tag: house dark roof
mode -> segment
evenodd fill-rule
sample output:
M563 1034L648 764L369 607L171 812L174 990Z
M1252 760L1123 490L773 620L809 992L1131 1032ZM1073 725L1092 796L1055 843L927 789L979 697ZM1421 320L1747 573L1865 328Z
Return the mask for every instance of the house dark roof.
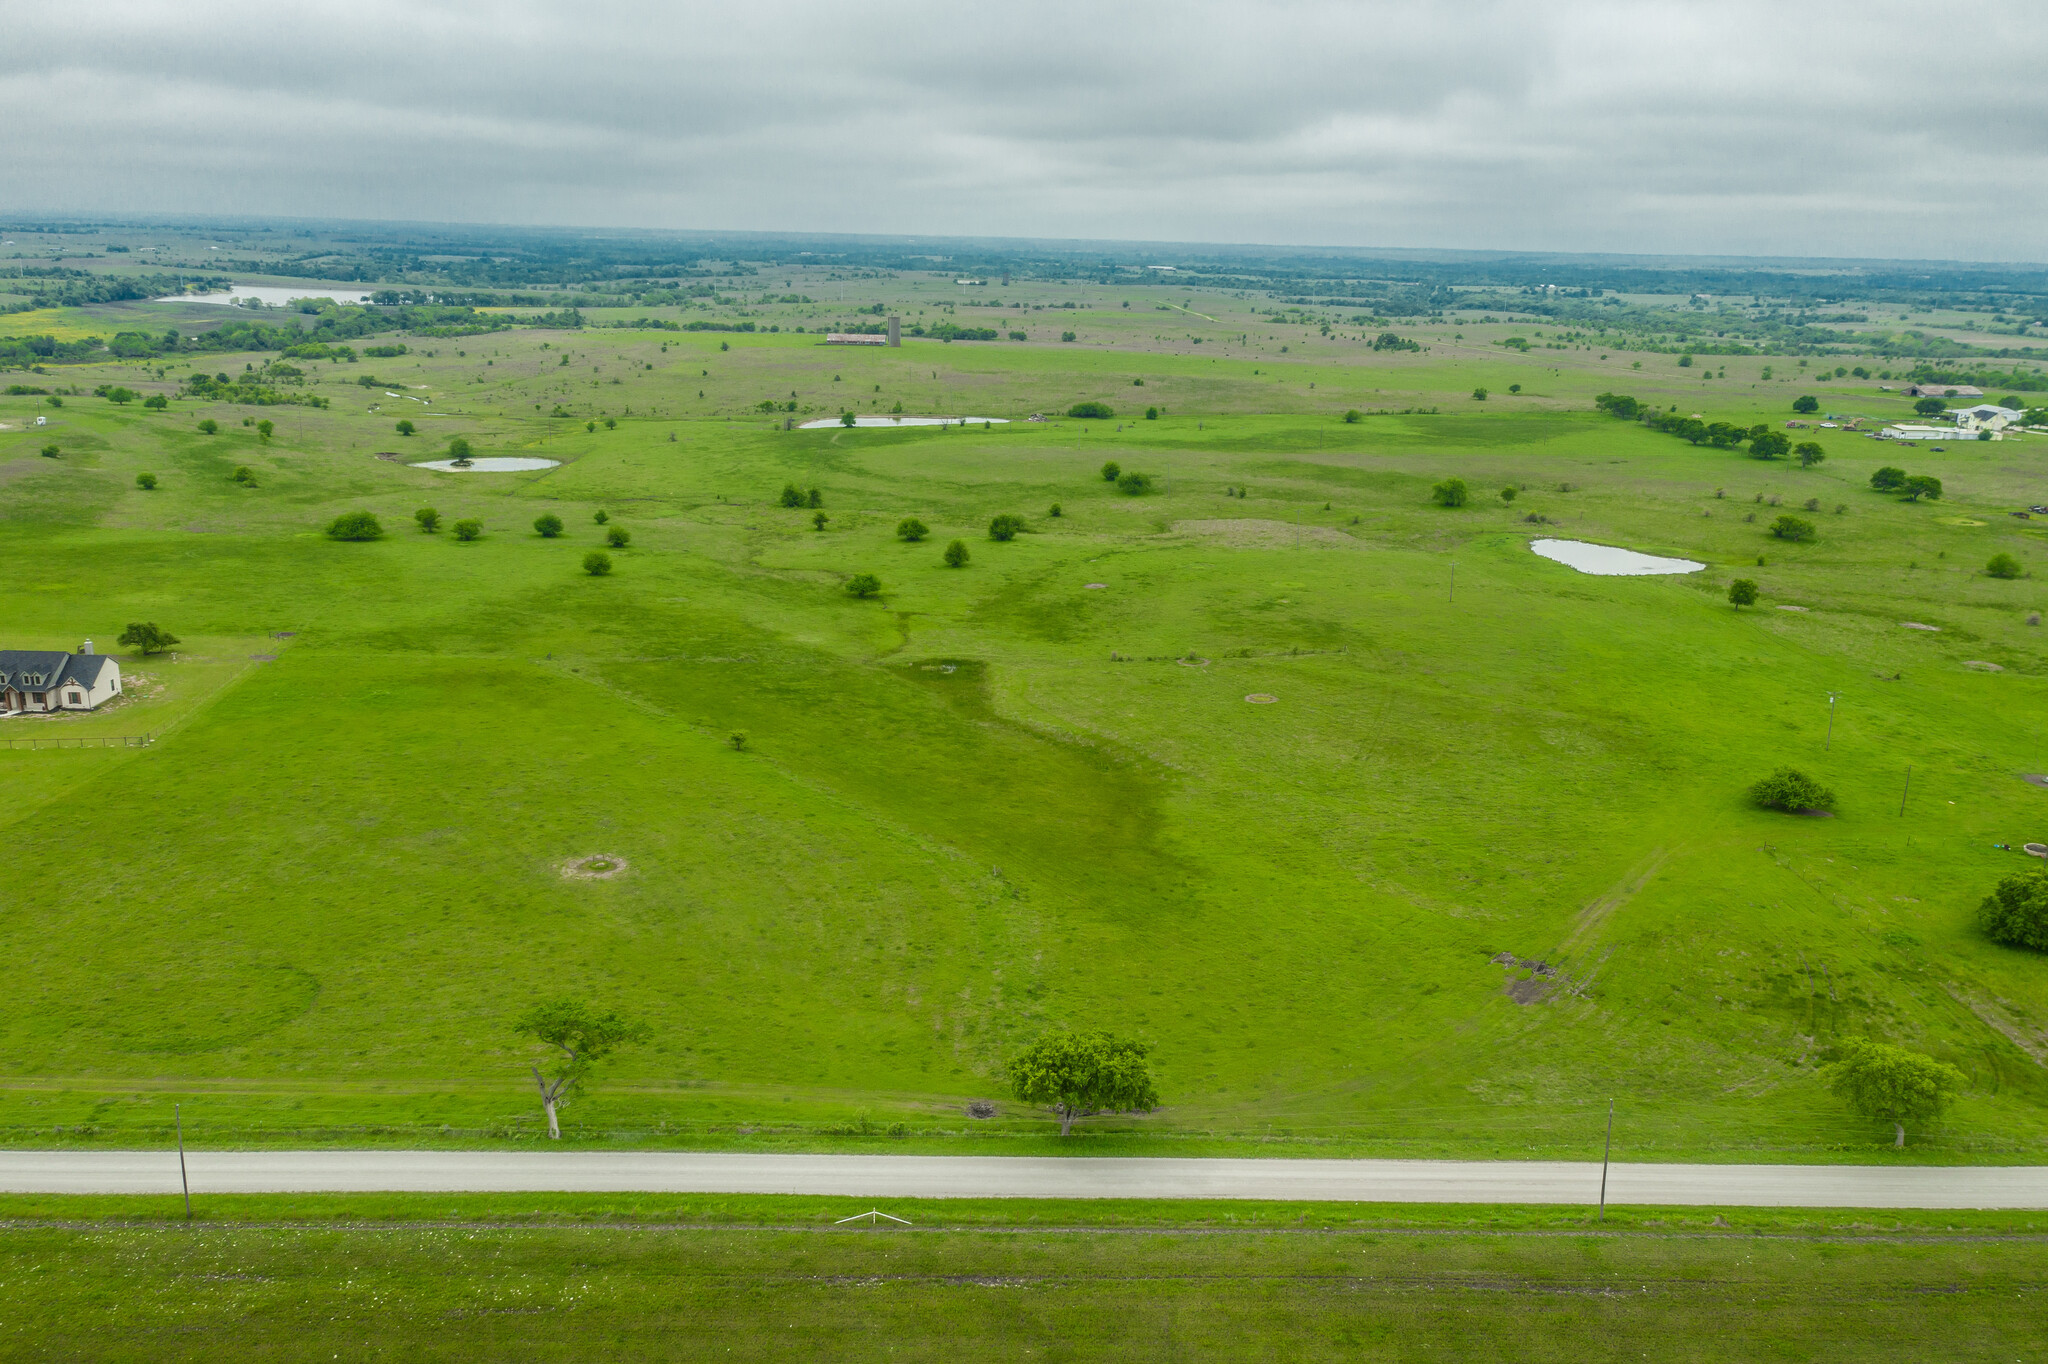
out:
M110 656L73 654L60 651L0 650L0 686L25 691L51 689L65 682L75 682L89 689L95 685L103 670L114 662Z

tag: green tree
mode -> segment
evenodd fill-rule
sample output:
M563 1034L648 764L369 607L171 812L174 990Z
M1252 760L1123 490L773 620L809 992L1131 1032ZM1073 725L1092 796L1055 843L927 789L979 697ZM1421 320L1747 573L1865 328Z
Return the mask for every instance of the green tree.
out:
M1127 496L1140 496L1151 492L1153 488L1153 478L1149 475L1134 471L1128 471L1121 474L1116 481L1116 488Z
M261 439L268 441L274 433L275 427L273 422L267 418L256 423L256 428Z
M989 538L998 541L1010 541L1027 526L1022 517L1012 514L1000 514L992 519L988 532Z
M1904 1148L1907 1124L1934 1117L1949 1104L1964 1085L1967 1077L1956 1067L1895 1045L1867 1039L1852 1039L1842 1048L1840 1059L1826 1069L1832 1091L1865 1117L1891 1124L1895 1130L1895 1147Z
M585 1089L594 1065L623 1046L646 1040L647 1029L610 1011L600 1013L581 1000L564 998L535 1004L514 1022L514 1031L547 1047L544 1060L532 1062L531 1071L538 1087L551 1139L560 1139L559 1109Z
M814 487L807 492L805 505L813 509L820 508L824 505L821 491Z
M589 576L603 576L609 574L612 568L612 560L606 552L599 550L592 550L583 555L582 568Z
M1059 1027L1044 1034L1011 1061L1005 1070L1013 1093L1020 1101L1049 1109L1059 1121L1062 1136L1069 1135L1074 1122L1088 1115L1122 1112L1148 1112L1159 1106L1159 1098L1146 1061L1149 1049L1145 1044L1112 1036L1104 1031L1077 1033Z
M451 528L456 539L462 542L471 542L480 538L483 530L483 524L479 519L466 518L455 521Z
M1048 507L1048 517L1056 519L1061 517L1063 513L1062 507L1060 503L1055 502Z
M896 529L896 535L901 540L912 543L922 541L929 533L928 527L915 517L902 519Z
M1757 582L1747 579L1735 579L1730 585L1728 592L1728 601L1736 607L1753 606L1758 599L1759 591Z
M383 532L377 519L371 512L364 510L338 515L327 527L326 533L329 538L342 541L366 541L380 538Z
M429 507L423 507L416 510L413 515L416 522L422 532L431 533L437 531L440 521L440 516L437 510Z
M554 513L545 513L534 520L533 526L537 533L544 538L554 538L560 535L564 529L562 519Z
M1461 478L1451 477L1433 486L1432 498L1437 504L1447 507L1463 507L1469 500L1469 489Z
M179 638L162 629L153 622L130 622L116 641L120 645L134 647L143 656L166 651L181 642Z
M1781 514L1773 521L1769 532L1775 537L1794 542L1807 542L1815 539L1816 529L1813 523L1803 518L1787 514Z
M1791 812L1810 809L1831 810L1835 803L1835 793L1797 769L1783 767L1752 785L1748 793L1752 801L1763 807Z
M1078 419L1108 419L1114 417L1114 411L1108 404L1097 401L1083 401L1073 405L1068 409L1067 416Z
M2022 576L2023 566L2017 558L2006 552L1998 552L1987 562L1986 572L1989 576L2001 579L2014 579Z
M1824 449L1818 442L1809 441L1799 443L1792 451L1802 468L1810 468L1825 461L1826 456Z
M154 490L159 483L156 474L144 472L136 475L135 484L141 490Z
M1794 400L1792 408L1796 413L1805 414L1810 414L1818 410L1819 405L1817 397L1809 395L1802 395Z
M1884 492L1896 491L1904 486L1907 476L1903 469L1892 466L1883 466L1870 475L1869 484L1873 490Z
M449 443L447 454L451 462L459 464L470 462L472 458L472 448L470 442L461 437L454 437Z
M854 413L848 411L842 413L840 417L840 423L843 427L852 428L856 425L856 417Z
M1914 412L1924 417L1933 417L1939 415L1946 409L1947 405L1943 399L1934 397L1926 397L1917 401L1914 405Z
M1471 394L1472 398L1477 401L1486 401L1489 395L1487 389L1483 387L1476 387Z
M608 416L603 419L603 424L607 430L616 430L617 422L616 418Z
M165 410L168 406L168 398L162 394L154 394L144 399L143 405L146 409L157 410Z
M246 487L256 487L258 481L254 470L249 466L241 465L236 467L230 476L230 480Z
M1114 461L1107 461L1102 467L1100 472L1104 481L1112 484L1116 482L1121 472L1120 466Z
M412 421L403 419L396 423L396 430L399 435L408 437L414 434L417 429Z
M125 387L114 387L107 390L104 396L110 401L118 405L123 405L134 400L137 394L133 391Z
M218 422L210 418L201 420L196 427L202 434L211 435L217 434L219 430Z
M820 511L813 513L812 522L815 531L823 532L830 519L827 513Z
M606 542L611 548L624 549L629 545L631 538L631 533L623 527L613 525L606 532Z
M849 578L845 585L845 591L856 598L865 599L875 596L882 591L882 584L878 576L871 573L858 573Z
M594 513L593 520L595 523L601 526L607 523L610 519L607 511L600 509Z
M1358 424L1362 422L1363 414L1359 409L1354 408L1346 411L1343 415L1343 421L1347 424Z
M943 552L943 561L949 568L959 568L965 566L969 560L970 554L968 547L963 540L954 539Z
M804 506L804 494L793 484L786 484L779 497L779 505L785 508L798 508Z
M1901 489L1907 501L1938 500L1943 496L1943 485L1939 478L1927 475L1910 475L1905 479Z
M1790 443L1782 433L1767 430L1751 439L1749 452L1751 457L1763 460L1771 460L1783 457L1790 448Z
M1155 406L1148 406L1144 415L1146 420L1159 420L1159 409Z
M2004 945L2048 952L2048 871L2016 872L2003 878L1981 904L1978 913L1978 925L1991 939Z

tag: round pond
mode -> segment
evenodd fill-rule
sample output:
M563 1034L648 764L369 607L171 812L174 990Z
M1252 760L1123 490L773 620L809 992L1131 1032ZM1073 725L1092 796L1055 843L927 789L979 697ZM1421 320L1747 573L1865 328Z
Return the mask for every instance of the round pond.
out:
M479 457L460 467L449 460L441 460L415 463L412 467L448 472L507 472L530 471L557 467L560 462L550 459L527 457Z
M1545 538L1533 541L1530 547L1538 555L1566 565L1584 573L1605 576L1637 576L1693 573L1704 569L1704 564L1689 560L1654 556L1620 548L1585 542Z

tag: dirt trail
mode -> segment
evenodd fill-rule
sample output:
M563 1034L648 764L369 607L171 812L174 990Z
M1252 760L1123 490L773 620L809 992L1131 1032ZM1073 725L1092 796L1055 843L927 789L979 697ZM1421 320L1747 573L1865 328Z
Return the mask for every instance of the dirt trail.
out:
M1668 850L1660 847L1654 849L1605 893L1588 904L1577 917L1571 932L1559 947L1558 956L1566 956L1596 936L1606 920L1645 888L1669 858Z

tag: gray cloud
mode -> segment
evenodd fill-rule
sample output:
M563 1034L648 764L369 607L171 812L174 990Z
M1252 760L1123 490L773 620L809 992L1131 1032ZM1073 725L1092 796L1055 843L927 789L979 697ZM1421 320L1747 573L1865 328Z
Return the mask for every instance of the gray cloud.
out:
M95 3L64 7L4 0L0 164L12 211L232 213L601 225L1487 248L2048 259L2047 38L2019 4L1713 0L1583 0L1579 3L1086 3L1028 0L1006 6L758 0L746 5L358 0L350 4Z

